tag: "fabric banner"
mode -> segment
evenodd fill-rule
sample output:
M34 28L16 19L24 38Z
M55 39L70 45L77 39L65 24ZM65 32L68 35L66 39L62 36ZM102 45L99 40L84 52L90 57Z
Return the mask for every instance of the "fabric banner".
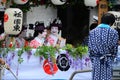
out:
M27 55L29 54L25 52L22 54L22 57L24 61L20 64L18 63L18 59L17 50L13 52L14 51L9 52L5 59L6 59L6 61L10 66L11 69L15 74L18 78L20 80L41 80L41 79L43 80L56 79L69 80L70 77L73 72L77 70L91 69L91 63L89 57L87 55L85 56L81 59L76 59L76 60L72 58L69 58L71 62L70 64L71 64L69 69L66 71L62 71L58 69L58 70L55 74L51 75L50 75L46 73L45 72L43 68L44 58L42 58L38 56L34 56L34 54L36 50L34 48L31 52L31 55ZM14 76L7 70L4 71L3 79L6 80L15 80ZM75 78L79 79L86 79L86 80L91 77L91 76L90 72L88 75L87 73L85 77L85 74L84 77L81 77L79 76ZM58 56L58 54L56 54L56 59Z

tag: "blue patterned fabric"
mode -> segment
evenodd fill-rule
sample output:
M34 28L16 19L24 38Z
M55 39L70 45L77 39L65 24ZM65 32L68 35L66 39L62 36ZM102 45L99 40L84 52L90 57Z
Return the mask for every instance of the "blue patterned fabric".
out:
M109 27L110 26L105 24L101 24L99 25L94 29L90 31L89 35L89 39L88 43L90 56L92 62L93 74L93 79L91 80L112 80L112 68L113 58L115 57L111 56L107 57L107 61L106 59L101 62L100 57L106 54L111 54L116 56L117 52L118 44L118 35L117 31Z

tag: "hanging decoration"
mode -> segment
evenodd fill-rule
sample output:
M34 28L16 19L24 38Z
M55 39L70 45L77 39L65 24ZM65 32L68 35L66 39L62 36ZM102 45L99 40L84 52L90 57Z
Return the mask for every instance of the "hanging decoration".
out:
M115 19L116 19L114 23L111 27L115 29L120 29L120 12L116 11L108 11L108 13L112 13L115 17Z
M44 59L43 68L45 72L46 73L50 75L51 75L55 74L58 70L58 68L56 64L51 62L46 59L45 61Z
M19 34L22 28L22 23L23 13L20 9L16 8L9 8L5 10L4 17L4 30L6 34L16 35Z
M62 5L66 3L66 0L51 0L51 2L55 5Z
M65 71L69 70L70 66L70 63L68 57L67 58L66 54L62 54L58 55L56 62L58 67L61 71Z
M27 0L14 0L14 3L22 5L27 3L29 1Z
M1 0L1 3L6 3L8 1L6 0Z
M84 0L85 7L86 6L94 7L97 6L98 0Z

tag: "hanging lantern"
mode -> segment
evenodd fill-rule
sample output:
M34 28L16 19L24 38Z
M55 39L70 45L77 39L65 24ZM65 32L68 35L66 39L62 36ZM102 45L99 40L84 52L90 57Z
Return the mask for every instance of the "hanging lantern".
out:
M55 5L62 5L66 3L66 0L51 0L51 2Z
M27 0L14 0L14 3L22 5L27 3L29 1Z
M6 0L0 0L2 3L6 3L8 1Z
M96 1L97 5L99 4L99 0Z
M108 11L108 13L112 13L115 17L115 19L116 19L114 23L111 27L115 29L120 29L120 12L114 11Z
M97 0L84 0L84 2L85 6L89 6L93 7L97 6Z
M22 23L23 13L20 9L16 8L9 8L5 10L4 17L4 30L6 34L16 35L19 34L22 28Z

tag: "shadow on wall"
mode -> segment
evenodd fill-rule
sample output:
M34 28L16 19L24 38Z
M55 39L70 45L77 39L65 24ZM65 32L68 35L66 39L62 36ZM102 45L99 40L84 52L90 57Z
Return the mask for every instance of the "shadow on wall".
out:
M88 35L89 29L89 11L85 5L83 4L79 5L81 4L77 4L72 6L71 5L67 5L67 6L63 8L63 7L58 6L58 14L57 14L60 19L62 22L63 27L62 28L62 37L66 38L67 39L67 43L75 44L79 42L82 42L84 38Z

